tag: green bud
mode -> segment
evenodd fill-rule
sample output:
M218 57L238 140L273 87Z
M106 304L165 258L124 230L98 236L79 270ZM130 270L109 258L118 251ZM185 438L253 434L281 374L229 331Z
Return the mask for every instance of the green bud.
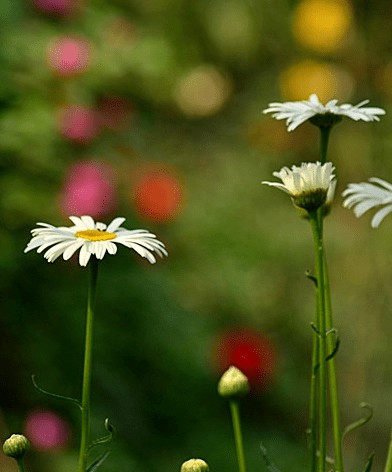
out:
M15 459L19 459L23 457L25 453L29 451L30 447L30 443L28 439L24 436L19 434L14 434L4 442L3 447L4 454Z
M238 397L246 395L250 389L248 378L235 366L231 366L222 376L218 384L218 393L223 397Z
M182 464L181 468L181 472L209 472L209 468L207 464L204 460L200 459L190 459Z
M292 199L295 205L300 208L304 209L310 213L316 211L320 206L324 205L327 199L327 195L328 191L324 189L319 188L319 189L303 192L301 194L293 196Z

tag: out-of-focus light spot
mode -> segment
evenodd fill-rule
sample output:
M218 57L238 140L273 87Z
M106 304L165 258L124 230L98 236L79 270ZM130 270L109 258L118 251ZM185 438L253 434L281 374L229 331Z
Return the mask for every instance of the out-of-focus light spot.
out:
M136 28L130 21L125 18L116 18L110 22L108 26L104 32L105 41L112 47L117 49L128 48L134 43L137 38L137 32Z
M231 82L213 65L202 65L186 73L180 78L175 87L173 93L175 102L181 111L186 115L193 117L202 117L212 115L218 112L224 105L231 94L232 90Z
M283 71L280 77L280 86L282 94L285 100L290 100L294 101L301 100L308 100L311 94L316 93L323 104L329 100L336 99L340 101L347 101L353 93L355 83L353 78L350 73L340 68L321 62L310 60L303 60L293 64L287 69Z
M135 209L139 215L148 220L158 223L169 223L175 220L180 214L184 207L186 199L186 191L176 170L164 164L150 164L138 169L133 176L133 180L131 200Z
M68 105L60 108L58 115L58 124L60 132L63 136L65 138L77 144L86 144L90 143L98 137L102 128L102 119L100 113L95 108L79 106L80 105Z
M294 15L293 32L294 39L301 45L323 54L330 54L335 52L342 48L352 23L353 13L350 3L346 0L302 0L297 7Z
M274 343L267 337L249 329L237 328L239 329L230 329L222 333L215 341L212 350L213 358L213 362L218 375L221 375L229 366L233 365L240 369L248 378L251 386L256 389L262 389L268 386L273 379L273 375L276 371L278 367L278 358L277 349Z
M58 414L50 410L44 409L36 409L29 413L25 421L24 432L30 441L33 448L42 451L57 451L66 448L70 439L70 428L68 423Z
M106 128L112 131L120 131L125 129L132 124L134 117L134 105L120 96L112 95L111 96L101 97L98 107L102 118L102 125Z
M107 216L112 214L115 210L117 206L117 194L115 173L108 163L97 162L93 161L78 161L72 165L66 174L64 184L59 197L59 205L62 213L66 216L74 215L76 216L89 215L94 218Z
M219 0L221 1L211 2L206 11L206 23L210 36L217 47L223 55L241 62L248 60L257 50L258 42L257 37L256 26L249 7L245 2L236 0Z
M375 76L375 84L377 88L389 102L392 100L392 62L388 62L388 63L378 69Z
M267 156L272 156L271 151L280 153L285 152L300 152L307 148L315 145L307 130L306 126L297 128L296 133L287 133L287 126L283 120L272 120L265 116L262 120L252 123L247 130L247 137L251 145L268 151Z
M84 6L85 0L31 0L33 5L39 12L50 15L57 16L68 16L73 15L80 12Z
M55 39L47 46L46 57L49 67L54 74L63 78L69 78L80 74L86 72L91 64L92 52L92 44L87 40L79 37L69 36L62 36Z

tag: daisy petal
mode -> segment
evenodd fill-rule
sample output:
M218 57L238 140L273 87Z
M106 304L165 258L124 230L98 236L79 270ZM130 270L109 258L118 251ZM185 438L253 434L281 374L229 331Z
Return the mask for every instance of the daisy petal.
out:
M389 205L385 207L377 212L374 216L371 222L371 226L374 228L377 228L380 224L381 222L384 218L386 216L391 212L392 212L392 205Z

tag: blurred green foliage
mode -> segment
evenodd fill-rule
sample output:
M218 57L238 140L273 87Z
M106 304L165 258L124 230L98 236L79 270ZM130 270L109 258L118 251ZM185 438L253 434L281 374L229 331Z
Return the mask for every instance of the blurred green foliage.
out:
M1 438L22 430L26 414L38 405L48 407L62 414L72 424L72 442L67 450L57 454L31 453L29 471L68 471L75 466L78 437L78 416L71 406L49 400L34 390L29 377L34 372L41 387L69 396L80 395L87 277L86 271L71 262L47 264L40 255L22 253L37 220L59 225L68 224L59 210L58 198L69 166L79 159L109 162L118 177L119 213L127 218L126 227L147 227L166 243L170 257L152 267L122 249L114 258L107 256L100 268L94 353L93 392L93 435L103 435L103 421L108 416L119 432L102 470L173 471L191 457L202 457L213 470L237 470L228 408L216 394L218 375L212 353L213 340L228 326L245 326L273 338L279 350L279 367L269 388L243 402L244 430L249 470L266 470L258 445L262 441L279 470L301 471L307 465L306 442L308 387L313 290L303 272L313 266L310 227L297 216L287 196L259 184L282 166L318 159L318 132L308 122L289 135L283 125L260 113L270 101L286 99L281 75L295 60L314 59L344 70L344 80L337 79L338 98L356 103L369 97L372 105L391 109L391 66L390 7L388 2L352 2L353 21L346 45L339 51L325 55L293 41L291 30L298 2L282 0L99 0L84 3L80 13L53 17L27 0L0 2L0 264ZM382 467L392 418L390 335L391 242L388 219L374 232L366 216L357 221L351 212L342 209L340 194L348 182L365 180L373 175L392 180L390 118L388 113L379 124L356 123L346 120L332 132L329 156L337 167L338 185L335 207L325 226L336 320L342 343L338 356L344 423L349 423L359 415L358 402L366 400L376 408L373 421L345 442L348 465L354 470L362 466L372 449L376 450L375 469ZM186 207L176 220L165 225L143 219L129 198L133 170L148 162L162 162L175 167L182 176L187 196ZM74 143L59 132L58 111L66 103L98 108L101 98L116 95L132 104L131 125L116 131L105 129L89 144ZM62 35L77 35L91 42L91 65L82 73L65 79L52 72L46 50L53 39Z

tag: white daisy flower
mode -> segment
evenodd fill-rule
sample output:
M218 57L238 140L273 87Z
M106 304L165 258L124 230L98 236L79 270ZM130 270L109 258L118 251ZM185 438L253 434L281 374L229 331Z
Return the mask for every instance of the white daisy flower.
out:
M318 126L323 126L330 127L341 120L343 115L357 121L361 120L366 121L380 121L379 115L383 115L386 113L384 109L375 107L362 107L370 101L366 99L355 106L348 104L337 105L338 99L330 100L325 106L321 104L316 94L312 94L308 100L278 103L269 103L268 108L263 111L264 114L271 113L276 120L285 119L288 127L288 131L292 131L309 119Z
M79 248L79 264L86 267L92 254L102 260L106 251L113 256L117 251L117 244L121 244L136 251L139 255L148 259L150 263L155 263L156 259L153 252L157 253L161 257L168 254L163 243L156 239L155 235L143 229L128 230L120 226L126 219L118 216L108 225L99 222L95 222L91 216L71 216L70 219L75 225L70 227L56 227L46 223L36 223L42 227L31 230L32 238L25 249L24 253L37 248L39 254L47 249L44 256L49 262L53 262L62 254L64 260L70 259Z
M379 185L365 182L349 184L347 189L342 193L343 197L348 197L343 201L343 206L347 208L352 208L356 216L359 217L369 210L378 206L386 205L375 214L371 222L371 225L374 229L378 227L385 216L392 212L392 185L384 180L375 177L371 177L368 182L374 182Z
M278 188L289 194L297 207L305 209L309 212L313 212L322 205L326 204L330 206L332 202L336 185L335 175L332 173L335 169L330 162L323 164L318 162L314 163L302 163L301 167L293 166L291 170L285 166L278 172L274 172L273 175L281 179L283 183L262 181L262 183Z

